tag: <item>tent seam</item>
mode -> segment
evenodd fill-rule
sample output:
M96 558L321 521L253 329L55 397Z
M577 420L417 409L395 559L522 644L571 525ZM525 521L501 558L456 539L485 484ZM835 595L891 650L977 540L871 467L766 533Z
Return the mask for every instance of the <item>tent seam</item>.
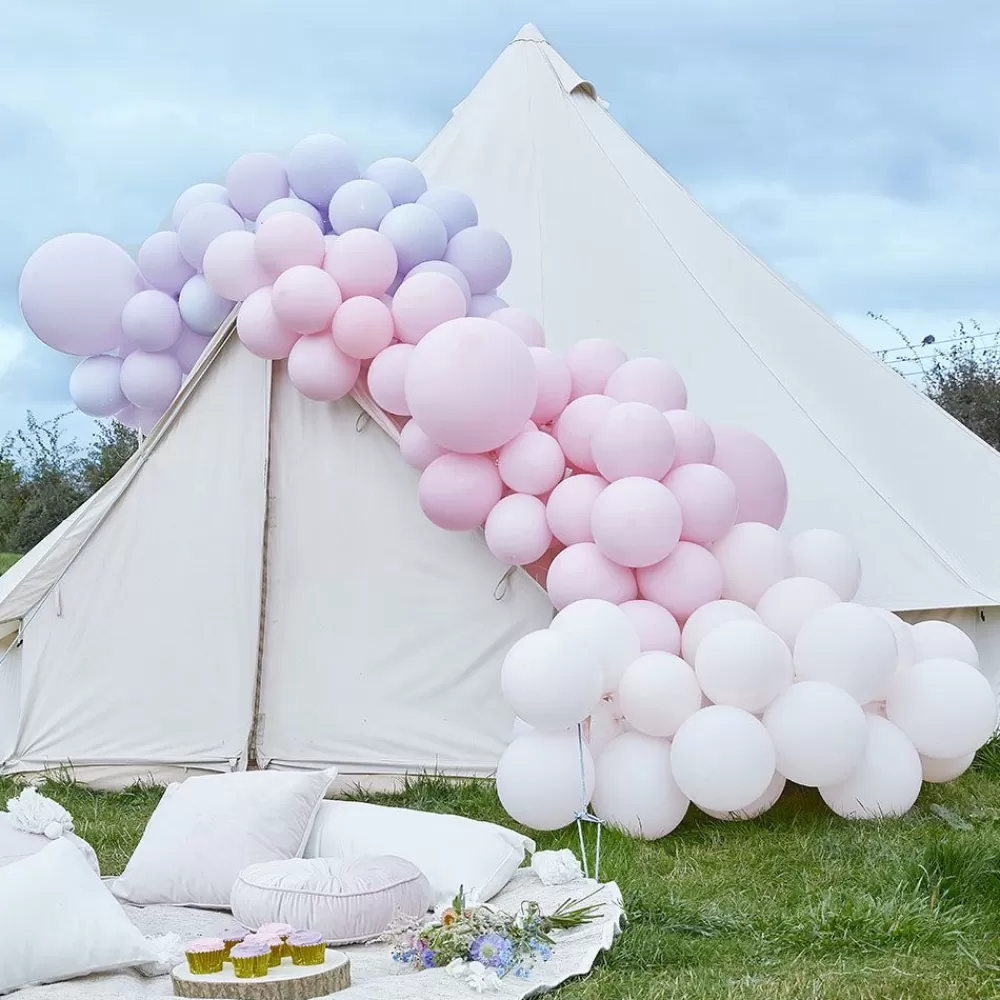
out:
M539 249L539 293L541 317L539 319L544 329L545 323L545 258L542 214L543 210L540 187L539 170L540 161L538 156L535 109L529 77L530 71L527 58L527 50L524 49L524 66L532 149L534 189L538 237ZM555 76L555 71L550 62L546 58L546 64Z

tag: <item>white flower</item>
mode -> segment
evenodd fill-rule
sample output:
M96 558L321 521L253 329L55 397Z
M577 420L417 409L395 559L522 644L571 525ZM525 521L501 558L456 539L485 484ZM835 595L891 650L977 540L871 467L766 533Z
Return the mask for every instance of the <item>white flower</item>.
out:
M468 980L469 987L479 993L483 993L489 990L500 992L501 982L495 969L484 967L481 963L473 962L468 967L471 974Z
M454 978L459 979L465 974L466 968L466 963L464 959L460 958L453 958L445 968L447 973Z

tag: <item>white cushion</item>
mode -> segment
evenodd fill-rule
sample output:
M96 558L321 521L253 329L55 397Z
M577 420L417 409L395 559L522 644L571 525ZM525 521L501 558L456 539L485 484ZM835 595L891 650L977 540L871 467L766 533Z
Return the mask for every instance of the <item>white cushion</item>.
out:
M3 812L0 816L0 867L7 865L38 853L52 842L42 834L28 833L16 828L7 813ZM75 845L92 869L99 874L99 863L95 852L87 842L71 833L65 833L62 838Z
M340 945L369 941L384 934L397 922L414 920L426 913L432 900L431 889L424 875L411 863L396 857L368 857L350 859L303 859L254 865L241 872L233 888L231 906L235 919L254 930L266 923L277 922L317 931L329 944Z
M227 909L233 885L241 869L255 863L301 857L322 799L336 775L335 769L314 772L245 772L195 777L168 787L122 876L113 883L112 890L119 898L139 905L168 904Z
M43 850L0 869L0 993L35 984L55 982L148 963L156 958L153 950L76 846L63 838L49 842Z
M528 838L502 827L453 815L432 813L353 802L327 801L322 804L303 857L349 858L367 854L394 855L411 861L427 876L437 902L451 899L460 887L481 902L486 902L502 890L522 863L526 853L534 852L535 844Z

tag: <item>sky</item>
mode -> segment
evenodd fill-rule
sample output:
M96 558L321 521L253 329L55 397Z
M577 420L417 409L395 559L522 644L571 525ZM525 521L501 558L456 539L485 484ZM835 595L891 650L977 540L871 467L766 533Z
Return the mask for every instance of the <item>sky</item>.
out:
M221 179L233 158L256 149L282 152L310 132L336 132L355 147L365 162L383 155L416 156L525 22L533 21L570 64L595 85L619 122L725 226L871 349L899 347L894 333L866 315L881 312L912 338L946 338L960 319L1000 324L1000 77L995 70L1000 34L1000 5L994 0L599 0L388 0L366 4L327 0L178 0L159 4L119 0L4 0L0 20L0 435L20 425L28 408L44 419L71 409L66 384L73 362L43 347L23 325L17 305L17 281L24 262L42 241L71 230L101 233L134 252L145 237L162 226L178 193L195 182ZM91 426L80 414L68 426L85 437Z

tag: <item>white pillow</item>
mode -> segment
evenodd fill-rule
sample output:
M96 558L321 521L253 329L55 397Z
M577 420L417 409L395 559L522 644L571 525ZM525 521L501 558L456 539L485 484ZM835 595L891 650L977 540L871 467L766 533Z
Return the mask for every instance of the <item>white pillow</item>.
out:
M351 858L367 855L391 855L409 860L427 876L437 902L451 899L461 886L482 903L491 899L505 887L528 853L535 851L534 841L502 827L453 815L431 813L346 801L327 801L322 804L303 856L307 858Z
M117 897L137 905L166 904L228 909L233 885L241 869L255 863L301 857L323 797L336 776L335 768L316 772L254 771L195 777L168 787L123 874L111 886Z
M33 984L54 982L150 963L155 957L152 948L74 844L61 837L35 854L0 869L0 994Z
M41 834L28 833L15 827L8 813L0 811L0 867L7 865L38 853L53 841ZM76 846L92 869L99 874L99 863L93 848L85 841L71 833L62 834L64 839Z

